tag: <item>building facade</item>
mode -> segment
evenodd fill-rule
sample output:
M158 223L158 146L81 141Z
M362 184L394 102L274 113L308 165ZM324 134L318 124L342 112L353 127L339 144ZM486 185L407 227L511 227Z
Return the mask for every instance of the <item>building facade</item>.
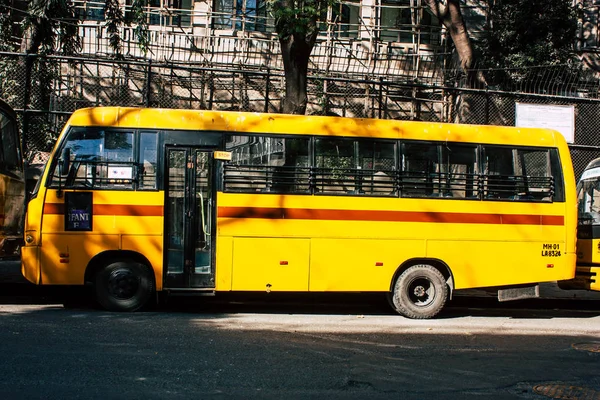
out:
M329 75L384 76L396 76L400 78L435 80L431 66L446 50L445 33L438 20L421 0L354 0L341 2L327 10L325 21L320 27L320 35L311 57L311 70ZM283 68L273 21L265 0L150 0L145 10L150 32L150 50L145 56L158 61L185 62L189 64L249 68ZM82 19L81 30L85 53L110 56L112 51L108 45L105 26L104 2L81 0L76 2L79 17ZM475 36L485 21L485 9L475 5L462 8ZM122 33L124 54L136 57L144 57L137 45L132 27L123 26ZM122 5L126 18L131 12L132 0L124 0Z

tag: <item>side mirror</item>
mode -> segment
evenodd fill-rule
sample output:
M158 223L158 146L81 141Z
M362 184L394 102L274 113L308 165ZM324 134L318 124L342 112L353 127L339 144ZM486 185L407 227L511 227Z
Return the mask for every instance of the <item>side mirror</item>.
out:
M60 163L58 164L59 170L59 175L62 176L67 175L70 169L70 162L71 154L70 148L65 148L62 153L60 157L58 162Z
M58 184L57 197L62 198L62 191L63 187L62 180L62 176L67 175L70 169L70 160L71 154L70 148L65 148L62 152L60 157L58 161Z

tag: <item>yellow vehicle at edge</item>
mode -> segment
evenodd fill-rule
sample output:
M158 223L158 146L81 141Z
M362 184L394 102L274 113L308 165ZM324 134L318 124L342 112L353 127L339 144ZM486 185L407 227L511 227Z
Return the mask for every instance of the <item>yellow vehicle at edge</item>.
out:
M25 179L20 136L17 121L17 116L12 108L0 99L0 128L1 132L0 139L0 257L13 257L18 255L23 238L23 220L25 209Z
M600 177L600 159L594 159L586 167L577 185L578 213L577 244L577 265L576 276L574 280L565 282L559 282L560 287L566 289L580 289L600 291Z

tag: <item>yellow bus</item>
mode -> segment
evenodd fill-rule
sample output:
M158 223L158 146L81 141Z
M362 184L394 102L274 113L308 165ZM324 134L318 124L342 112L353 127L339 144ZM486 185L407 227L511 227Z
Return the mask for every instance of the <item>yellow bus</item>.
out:
M17 116L12 108L0 99L0 228L0 258L17 256L23 240L23 219L25 210L25 182L20 135L18 127Z
M39 285L92 285L98 304L110 310L135 311L152 302L157 292L196 292L210 294L231 292L385 292L396 311L409 318L430 318L438 314L456 290L485 287L497 288L500 301L538 295L539 282L573 279L575 272L575 233L577 221L575 181L568 147L560 134L551 130L351 118L231 112L106 107L74 111L62 132L28 208L21 270L28 280Z
M565 289L573 289L600 290L600 158L592 161L588 164L583 172L577 185L578 217L577 242L576 248L577 252L577 265L576 276L574 280L565 282L559 282L559 286Z

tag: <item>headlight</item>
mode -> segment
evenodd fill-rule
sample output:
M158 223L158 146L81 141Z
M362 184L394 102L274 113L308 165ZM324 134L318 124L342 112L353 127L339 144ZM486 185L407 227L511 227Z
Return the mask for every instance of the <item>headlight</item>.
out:
M36 243L36 232L34 231L27 231L24 238L26 245L35 245Z

